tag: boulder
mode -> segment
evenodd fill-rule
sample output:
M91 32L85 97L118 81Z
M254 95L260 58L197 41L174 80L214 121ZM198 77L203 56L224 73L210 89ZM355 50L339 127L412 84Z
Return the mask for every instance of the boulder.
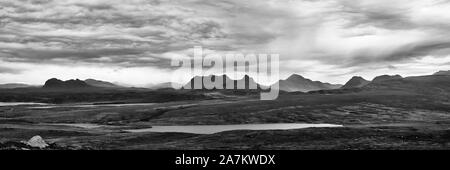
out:
M43 139L41 136L35 136L33 137L25 143L31 147L39 148L41 149L45 148L49 146Z

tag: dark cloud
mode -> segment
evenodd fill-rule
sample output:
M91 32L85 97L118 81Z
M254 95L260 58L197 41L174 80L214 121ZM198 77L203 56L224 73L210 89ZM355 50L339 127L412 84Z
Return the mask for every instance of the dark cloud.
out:
M382 52L378 52L374 53L373 51L365 50L361 50L355 53L353 57L346 61L343 62L346 63L342 66L346 67L371 64L376 63L384 63L397 62L422 57L429 55L438 56L444 56L449 54L450 50L450 41L431 41L427 42L423 42L415 44L410 44L399 47L391 51ZM443 49L446 52L441 53Z
M253 0L217 0L213 1L203 0L174 1L164 0L117 0L113 1L101 0L1 0L0 5L0 61L18 63L70 65L74 63L93 64L126 67L141 67L145 66L161 68L169 67L169 59L167 53L191 56L188 51L194 46L201 46L205 49L220 52L264 52L281 54L281 60L297 62L313 63L308 69L319 70L352 68L354 70L363 71L369 68L398 70L394 63L408 62L427 56L441 57L450 54L450 42L444 38L450 36L450 18L445 11L449 1L416 1L408 2L400 0L394 2L385 0L376 1L368 0L325 0L317 1L309 0L287 1ZM281 67L291 72L302 71L307 69L298 67L287 68ZM353 74L346 70L335 75ZM0 65L4 73L9 70Z
M115 9L114 6L113 6L109 4L88 4L78 3L74 5L85 8L92 12L92 11L103 10L113 10Z
M3 56L8 56L4 58L0 57L3 61L10 62L17 62L34 63L38 64L43 62L45 63L66 64L64 63L95 64L107 65L110 64L119 66L130 67L141 67L145 66L150 67L162 67L160 68L168 67L171 60L144 53L145 51L134 49L106 49L94 50L90 50L22 50L17 50L12 52L4 53L6 52L0 53Z
M430 18L426 20L418 22L414 16L419 11L415 11L416 8L438 7L441 5L448 5L449 1L432 1L426 6L412 6L406 2L400 5L398 4L403 2L394 2L391 4L383 2L367 4L366 1L341 0L343 1L338 1L341 8L335 11L339 13L344 17L348 17L348 22L346 25L347 28L351 28L359 26L375 26L383 29L400 30L412 30L416 29L429 30L436 30L441 31L450 29L450 23L440 20L442 21L435 22L436 18ZM412 4L417 2L409 2Z
M184 50L200 44L202 40L225 38L226 34L221 24L213 20L205 18L199 19L165 13L163 6L161 12L151 10L158 7L163 3L159 1L146 1L142 4L138 4L128 7L135 11L128 11L122 7L120 3L76 3L66 5L67 11L59 11L62 5L58 5L53 9L45 9L45 11L35 11L36 8L43 10L43 7L37 5L51 5L58 1L40 1L31 3L31 1L23 1L24 5L20 5L10 2L4 2L3 5L12 8L14 12L8 13L2 18L1 23L4 27L0 30L0 42L23 45L23 47L17 48L0 47L3 51L0 57L5 61L37 63L48 62L79 62L111 64L133 66L166 66L170 62L156 55L168 52ZM140 13L135 12L141 10L140 5L144 6L148 4L150 9L145 9ZM48 13L55 13L46 17L41 16ZM41 15L29 15L36 12ZM149 53L153 54L153 56L146 55ZM73 13L75 15L67 15ZM1 35L9 35L3 37Z
M395 8L398 6L384 7L363 5L358 2L351 1L342 1L342 9L338 10L344 17L348 17L349 21L346 25L346 27L350 28L363 25L364 26L371 25L369 26L374 26L386 29L412 29L416 28L416 24L410 21L407 9L399 8Z
M0 66L0 74L6 74L4 73L9 74L17 74L21 73L22 70L13 68L6 67Z
M388 69L392 69L393 70L398 68L392 65L388 65L387 67Z
M440 55L439 51L443 50L447 50L450 49L450 41L434 41L430 42L426 42L418 44L407 45L396 50L392 53L382 58L388 61L392 61L401 60L405 58L424 57L422 56L431 55Z
M58 59L62 59L75 60L82 61L86 59L99 58L103 56L120 55L127 55L140 54L143 52L135 49L90 49L82 50L84 49L74 50L41 50L25 49L17 50L9 52L10 57L4 60L9 61L14 61L37 62L41 62L47 60Z

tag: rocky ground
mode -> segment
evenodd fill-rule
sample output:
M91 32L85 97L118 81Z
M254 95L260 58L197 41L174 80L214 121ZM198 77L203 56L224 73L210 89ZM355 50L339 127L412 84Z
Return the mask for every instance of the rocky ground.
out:
M35 136L30 139L31 140L18 142L16 141L12 141L0 142L0 150L87 150L92 149L88 147L70 146L64 146L59 144L53 143L47 143L43 138L39 136Z

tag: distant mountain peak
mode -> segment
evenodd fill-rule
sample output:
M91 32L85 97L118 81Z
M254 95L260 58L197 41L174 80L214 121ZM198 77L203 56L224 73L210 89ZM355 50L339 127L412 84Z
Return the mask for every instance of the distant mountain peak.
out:
M445 70L447 71L443 70L441 70L437 72L432 75L450 75L450 70Z
M223 89L226 89L230 84L234 84L234 89L238 89L238 84L245 84L245 89L252 89L249 87L254 87L258 88L262 86L257 83L256 83L254 79L248 75L244 75L241 79L233 80L225 74L221 75L216 75L200 76L196 76L192 78L189 82L182 87L184 89L194 89L194 84L196 81L201 83L203 82L202 86L203 88L205 87L205 83L204 80L208 80L209 79L213 81L214 81L218 78L220 79L221 77L223 84Z
M350 79L360 79L365 80L363 77L359 76L354 76ZM367 80L366 79L366 81L367 81Z
M165 82L163 83L155 84L146 86L146 88L155 89L169 89L167 88L179 89L184 85L173 82Z
M110 82L104 81L93 79L88 79L84 80L84 82L91 86L97 87L110 88L120 88L121 86L115 84Z
M374 90L378 91L391 90L406 92L412 94L418 93L421 94L425 94L433 96L448 96L450 89L450 79L446 76L427 75L425 76L417 76L407 77L399 79L399 76L390 76L391 79L380 81L373 83L368 84L370 85L365 86L363 90L374 91ZM383 77L387 78L386 76Z
M31 85L20 83L8 83L6 84L0 84L0 89L12 89L19 88L23 88L34 87Z
M60 80L56 78L52 78L48 80L47 80L44 85L43 88L87 88L92 87L85 82L78 79L73 79L65 81Z
M370 83L371 82L367 80L362 77L358 76L353 76L345 85L341 87L342 89L359 88L364 86Z
M293 74L284 80L281 80L277 82L280 90L290 92L297 92L295 91L306 92L310 91L323 90L336 89L341 87L342 85L331 84L329 83L325 83L318 81L313 81L300 75L296 74Z
M286 80L290 80L301 79L307 79L302 76L297 74L293 74L289 76Z
M403 77L397 74L398 75L383 75L375 77L375 78L371 81L375 83L384 81L398 79L402 79Z

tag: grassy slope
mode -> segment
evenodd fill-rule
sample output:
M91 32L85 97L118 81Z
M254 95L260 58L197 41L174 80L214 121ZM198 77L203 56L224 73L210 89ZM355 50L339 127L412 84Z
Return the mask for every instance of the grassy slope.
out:
M132 88L115 89L101 88L71 89L55 89L33 88L25 88L21 89L0 89L0 102L28 102L51 103L61 104L62 103L98 102L114 102L137 103L154 102L158 103L172 101L190 100L199 99L205 99L206 97L199 93L192 91L170 90L172 89L155 90Z

